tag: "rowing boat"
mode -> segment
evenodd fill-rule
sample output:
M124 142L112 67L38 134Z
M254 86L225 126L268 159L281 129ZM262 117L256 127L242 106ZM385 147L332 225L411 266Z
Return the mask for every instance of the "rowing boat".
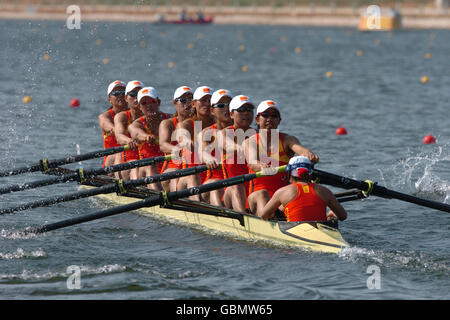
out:
M342 236L338 228L337 221L320 222L316 221L306 222L267 221L250 214L245 214L204 203L185 199L180 199L173 203L163 206L148 207L134 211L146 217L156 218L208 231L249 241L264 241L270 244L293 247L300 247L312 251L334 253L338 253L344 248L349 246ZM114 193L96 195L95 197L103 200L112 205L125 205L150 196L154 196L158 192L144 188L136 187L122 195ZM83 183L82 188L88 189L101 186L113 182L110 177L98 177Z

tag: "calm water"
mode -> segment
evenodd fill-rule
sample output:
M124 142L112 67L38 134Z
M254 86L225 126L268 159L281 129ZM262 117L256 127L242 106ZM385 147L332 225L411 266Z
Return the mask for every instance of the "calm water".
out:
M320 156L319 169L362 180L370 179L395 190L450 203L450 130L448 112L450 97L450 31L410 31L364 34L348 29L261 26L161 26L125 23L83 23L81 30L67 30L62 22L0 21L0 63L1 137L0 169L9 168L35 162L44 157L56 158L75 153L77 144L86 152L103 148L96 116L106 109L106 87L113 80L141 80L157 89L162 97L162 111L171 112L171 97L175 88L182 85L228 88L235 94L247 94L257 102L270 98L277 100L283 108L281 130L294 135ZM0 254L0 298L5 299L186 299L197 298L222 299L450 299L450 214L399 201L372 197L366 200L344 204L350 216L340 227L344 237L352 246L338 255L312 253L296 249L275 247L220 237L128 213L28 238L10 236L9 231L59 220L105 208L105 203L86 199L1 217ZM69 183L0 196L2 208L76 190L76 184ZM67 267L72 265L81 267L81 289L67 289ZM381 288L369 290L367 286L369 266L380 267ZM38 173L1 179L4 185L42 178ZM430 132L437 137L437 145L423 145L421 139ZM348 136L335 136L337 126L347 127ZM86 168L99 167L100 159L84 162ZM80 98L80 108L69 108L71 98ZM25 95L32 96L32 103L22 104ZM431 81L422 85L421 76L428 76ZM333 77L326 77L327 70L333 72ZM424 59L427 52L431 53L431 59Z

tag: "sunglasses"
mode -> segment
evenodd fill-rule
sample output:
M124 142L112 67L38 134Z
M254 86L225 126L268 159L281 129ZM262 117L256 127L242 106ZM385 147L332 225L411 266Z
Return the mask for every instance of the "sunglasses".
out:
M118 96L126 94L124 93L126 92L122 90L118 90L116 91L112 91L110 94L114 96Z
M218 104L215 104L211 106L214 108L218 108L223 109L221 108L228 107L229 105L229 103L222 103Z
M127 95L129 95L131 97L136 97L138 94L138 92L132 91L128 92Z
M176 101L178 101L182 103L183 104L185 104L192 101L192 99L182 98L177 98Z
M141 102L140 104L144 106L152 104L160 103L158 102L161 100L157 99L149 99L149 100Z
M241 107L235 110L240 113L245 112L253 112L254 108L254 107L249 105L245 105Z
M258 114L265 118L269 118L270 117L276 119L280 117L279 114L275 113L261 112L263 113Z

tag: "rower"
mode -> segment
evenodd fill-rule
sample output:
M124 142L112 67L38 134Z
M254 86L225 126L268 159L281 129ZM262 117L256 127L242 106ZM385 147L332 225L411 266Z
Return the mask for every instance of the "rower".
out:
M246 159L249 166L249 172L253 173L288 164L290 158L296 154L298 155L305 156L314 163L318 162L319 157L305 147L300 144L299 140L295 137L278 131L278 127L281 121L280 110L279 104L272 100L265 100L258 105L256 118L255 118L258 129L258 133L251 137L246 142ZM258 215L273 195L276 190L289 184L288 172L284 172L273 175L264 176L250 181L250 185L248 201L250 211Z
M260 217L267 220L273 217L276 210L281 207L285 213L287 221L323 221L335 219L344 220L347 218L347 213L330 190L324 186L311 182L311 176L314 165L307 157L301 156L296 156L291 158L287 169L290 173L290 184L277 190L271 199L260 212ZM326 210L327 206L331 209L327 214Z
M191 88L187 86L181 86L174 91L173 104L176 110L175 116L171 118L162 121L159 127L159 132L160 150L165 153L174 155L174 157L180 156L181 149L178 145L175 131L180 123L192 116L192 106L191 104L193 96ZM172 159L172 160L164 162L160 173L165 173L182 169L182 163L181 159ZM164 190L167 191L176 191L177 189L178 178L174 178L169 181L165 181L161 183Z
M216 121L213 125L203 129L202 133L198 136L198 145L202 146L201 150L202 154L202 160L208 167L207 175L203 184L215 182L224 179L223 172L221 165L221 160L223 152L223 138L217 136L220 131L232 125L233 121L230 116L229 107L230 102L232 99L232 95L230 91L226 89L219 89L212 94L211 101L212 113ZM223 206L223 201L222 201L224 190L223 188L204 194L204 198L209 200L209 203L218 206Z
M111 105L109 109L98 116L98 119L103 138L103 144L105 149L116 147L120 146L117 141L114 132L114 118L116 114L127 109L127 104L125 100L125 89L126 85L123 81L117 80L109 84L107 91L108 96L108 100ZM121 157L120 153L118 154L114 154L104 157L103 163L103 167L108 166L115 164L119 164L121 161ZM115 175L118 177L118 174Z
M233 125L226 128L222 131L224 135L225 149L222 159L222 167L225 179L249 173L245 157L244 145L245 139L257 133L251 126L253 119L253 114L255 107L251 99L244 95L237 95L231 101L229 107L233 121ZM248 182L243 183L226 188L223 199L225 207L232 208L236 211L246 213L247 198L249 189Z
M139 159L144 159L154 157L161 156L164 154L160 151L158 138L160 122L167 119L171 116L159 111L160 101L157 91L152 87L143 87L138 93L138 102L143 115L134 121L128 128L132 138L138 142ZM139 177L153 176L160 173L160 169L158 165L150 165L152 166L141 167L139 173ZM161 187L159 183L153 183L148 186L150 189L161 190Z
M183 168L194 167L202 164L200 156L197 152L198 148L197 143L197 137L204 127L205 128L211 126L216 121L211 113L211 101L212 89L207 86L201 86L196 89L193 95L192 106L195 112L192 117L183 121L180 125L180 144L183 148ZM180 190L200 185L206 177L206 172L201 173L180 178L179 180L177 189ZM189 198L192 200L200 201L200 195L194 195Z
M127 145L131 148L121 153L122 160L121 163L137 160L139 160L139 153L137 149L138 145L136 140L131 138L131 136L128 130L129 125L135 120L143 115L140 109L137 99L138 92L145 86L141 81L135 80L127 83L125 91L125 99L129 107L129 110L123 111L117 114L114 119L114 129L117 142L121 145ZM121 171L122 178L125 180L134 179L138 179L138 168L134 168L130 170Z

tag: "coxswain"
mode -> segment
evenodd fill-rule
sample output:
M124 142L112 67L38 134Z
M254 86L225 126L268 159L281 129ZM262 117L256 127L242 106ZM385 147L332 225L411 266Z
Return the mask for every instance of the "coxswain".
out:
M232 125L222 130L224 136L225 148L222 160L222 167L225 179L231 178L240 175L247 174L249 171L245 156L244 146L245 140L256 133L254 129L250 127L252 123L255 107L250 98L244 95L237 95L231 101L229 107L231 117L233 121ZM234 209L236 211L246 213L247 201L249 187L248 182L225 188L223 200L225 207Z
M103 136L103 144L105 149L121 146L116 139L114 131L114 119L115 115L127 109L127 104L125 100L125 89L126 85L123 81L117 80L109 84L107 91L108 97L108 102L112 105L109 109L98 116L99 125ZM103 163L103 167L121 163L121 153L109 155L104 157ZM118 177L118 172L115 176Z
M191 103L193 98L193 94L191 88L187 86L181 86L174 91L173 104L176 110L175 116L171 118L162 121L159 127L159 132L160 150L166 154L173 154L174 159L164 162L160 173L165 173L182 169L181 151L181 149L178 145L178 141L176 131L180 123L192 116L192 107ZM161 184L165 191L176 191L177 189L178 178L174 178L169 181L163 181Z
M158 138L159 130L159 126L162 120L169 119L170 115L163 113L159 111L160 101L157 91L152 87L143 87L138 93L138 102L143 115L137 119L128 128L132 138L138 142L139 159L144 159L165 155L160 151ZM139 173L140 177L152 176L160 173L160 166L156 164L149 166L141 167ZM157 190L161 190L160 183L155 183L148 185L149 188Z
M216 121L211 113L211 101L212 89L207 86L201 86L196 89L193 95L192 106L195 112L194 112L192 117L183 121L180 125L180 133L179 142L183 149L183 153L182 157L183 161L183 168L194 167L202 164L201 157L198 153L197 136L201 133L202 129L211 126ZM180 178L178 184L177 189L180 190L200 185L206 177L206 172L201 173ZM192 200L201 201L200 195L194 195L189 198Z
M233 121L230 116L229 105L233 97L230 91L226 89L219 89L212 94L211 101L212 113L215 118L215 124L204 129L199 137L198 145L202 145L201 151L202 153L202 161L209 167L205 180L203 184L216 182L224 178L221 166L223 150L224 147L223 142L222 130L232 125ZM224 189L222 188L205 194L205 199L208 199L211 204L218 206L223 206L223 197Z
M123 111L117 114L114 119L114 129L117 142L121 145L127 145L131 148L121 153L122 163L139 160L138 144L136 140L131 138L131 136L128 130L129 125L135 120L143 115L138 103L137 97L138 93L144 86L143 82L136 80L128 82L125 91L125 99L129 107L129 110ZM121 175L124 180L134 179L138 179L138 168L134 168L130 170L121 171Z
M296 156L290 159L287 169L290 174L290 184L277 190L269 201L261 211L259 216L264 219L267 220L273 217L276 210L279 208L283 209L287 221L293 222L296 221L323 221L335 219L344 220L347 218L347 212L338 201L332 192L327 188L321 185L311 182L311 176L314 165L307 157L301 156ZM327 212L326 210L328 206L331 210Z
M296 137L278 131L278 127L281 121L280 108L279 104L275 101L271 100L265 100L260 103L257 108L255 121L258 128L258 133L251 137L246 142L246 159L249 166L249 172L254 173L263 170L270 174L265 176L250 181L249 195L248 200L250 211L258 215L273 195L276 190L289 184L288 172L285 172L271 175L269 170L279 166L287 165L290 158L297 154L298 155L305 156L314 163L319 162L319 157L307 148L302 145Z

